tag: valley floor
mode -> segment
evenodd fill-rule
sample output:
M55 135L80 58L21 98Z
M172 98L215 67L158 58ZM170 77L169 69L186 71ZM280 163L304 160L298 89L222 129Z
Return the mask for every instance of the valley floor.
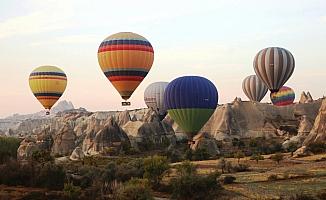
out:
M225 190L220 195L220 199L224 200L229 199L233 200L262 199L279 199L281 195L286 198L294 194L300 194L300 193L312 195L323 192L326 192L326 154L322 154L300 158L291 158L289 154L287 154L285 159L278 164L270 159L268 158L272 155L264 155L265 159L258 162L252 160L248 157L240 159L240 164L245 164L250 166L250 171L244 172L232 173L230 174L226 173L221 176L231 175L236 177L235 183L224 185L223 186ZM5 199L22 199L27 195L31 195L39 193L51 193L53 196L60 195L61 191L48 191L44 189L20 187L11 187L0 185L0 200ZM218 160L207 160L205 161L193 161L193 163L197 165L199 174L206 174L215 170L218 162ZM169 195L162 193L154 193L157 199L168 199ZM237 164L238 160L233 158L226 158L226 160L231 161L233 165ZM165 181L175 176L173 171L164 179ZM270 175L276 175L278 179L269 180ZM172 166L178 164L173 162Z
M313 195L322 192L326 192L326 153L317 155L300 158L290 158L289 156L278 164L275 162L269 159L270 155L264 157L265 159L258 162L251 160L247 157L240 160L240 163L250 165L250 172L241 172L229 174L223 174L223 176L230 175L237 177L234 184L223 185L226 190L226 197L221 199L278 199L280 196L287 197L294 194L306 194ZM198 161L193 163L198 165L199 173L205 174L213 170L217 164L218 160L209 160L207 161ZM269 175L277 175L277 180L268 180ZM228 160L235 164L237 163L237 159L229 158Z

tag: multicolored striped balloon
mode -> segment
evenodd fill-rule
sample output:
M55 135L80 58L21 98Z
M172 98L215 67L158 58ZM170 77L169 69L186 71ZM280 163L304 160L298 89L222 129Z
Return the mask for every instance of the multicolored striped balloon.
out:
M295 66L295 61L293 55L287 50L283 48L277 47L270 47L262 50L258 52L254 59L253 63L255 72L258 77L264 82L271 92L277 92L287 81L293 73Z
M270 98L273 104L277 106L283 106L293 104L295 98L295 94L293 90L293 89L289 88L291 87L284 86L277 92L275 92L270 94Z
M119 93L124 100L128 100L132 94L138 86L146 76L151 68L154 60L154 53L153 48L149 41L145 38L137 34L129 32L121 32L112 35L106 38L101 44L98 50L98 61L101 68L103 72Z
M190 139L196 134L208 120L214 112L217 106L218 100L218 94L217 90L215 86L212 82L205 78L197 76L183 76L175 79L169 83L165 91L164 96L164 100L165 106L170 116L183 130L187 134Z
M29 83L31 90L34 95L43 106L46 109L50 110L51 108L58 100L62 95L66 88L67 83L67 79L66 75L60 68L53 66L40 66L32 71L29 77ZM49 112L46 113L49 114Z

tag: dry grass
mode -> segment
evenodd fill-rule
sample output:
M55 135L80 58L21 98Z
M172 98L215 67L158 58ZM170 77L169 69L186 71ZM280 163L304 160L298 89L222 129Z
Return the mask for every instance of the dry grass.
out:
M240 163L250 165L250 171L246 172L233 173L231 174L237 178L234 184L226 185L223 187L230 193L238 194L234 197L230 197L230 199L274 199L280 196L286 196L299 193L314 194L326 189L326 161L315 162L317 160L326 156L326 154L317 155L300 158L290 158L288 154L283 161L281 161L279 165L275 162L269 159L270 155L265 156L265 160L262 160L257 163L248 157L241 159ZM197 165L199 173L204 174L216 169L218 160L210 160L206 161L192 162ZM278 176L279 180L273 181L268 181L268 177L273 174ZM228 158L225 160L232 162L233 166L237 164L237 159L232 158Z

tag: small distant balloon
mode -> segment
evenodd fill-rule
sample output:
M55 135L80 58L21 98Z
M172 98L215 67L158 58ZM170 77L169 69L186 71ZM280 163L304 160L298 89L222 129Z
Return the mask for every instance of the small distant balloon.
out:
M154 59L154 53L153 48L151 44L147 39L142 36L135 33L129 32L121 32L112 35L106 38L100 45L98 51L98 61L101 68L104 74L114 86L124 100L128 100L139 85L146 76L150 70L152 66Z
M295 98L295 94L292 88L285 86L284 86L277 92L275 92L270 94L270 98L273 104L273 105L280 106L284 106L288 105L293 104Z
M293 55L287 50L283 48L277 47L270 47L262 50L258 52L254 59L253 65L256 74L265 84L271 92L275 92L279 90L287 81L293 73L295 66L295 61Z
M166 116L167 112L167 111L164 104L164 93L166 88L169 83L167 82L155 82L151 84L145 89L144 96L144 100L146 105L154 110L158 113L161 120Z
M171 118L180 126L190 139L196 134L209 119L214 112L217 106L218 102L218 93L216 88L214 84L206 78L198 76L184 76L175 79L169 83L165 91L164 98L165 105Z
M251 101L255 101L259 102L263 99L266 94L268 90L267 86L255 75L250 75L243 80L242 87L245 94Z
M37 99L43 106L44 108L48 110L46 114L49 114L49 111L62 95L64 92L66 88L67 82L67 78L65 73L59 68L55 66L40 66L32 71L29 77L29 85L31 89L32 92Z

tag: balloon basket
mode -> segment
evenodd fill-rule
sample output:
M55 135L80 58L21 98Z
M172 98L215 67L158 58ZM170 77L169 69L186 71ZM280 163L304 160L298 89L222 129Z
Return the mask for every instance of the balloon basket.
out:
M122 102L122 106L130 106L132 104L129 102Z

